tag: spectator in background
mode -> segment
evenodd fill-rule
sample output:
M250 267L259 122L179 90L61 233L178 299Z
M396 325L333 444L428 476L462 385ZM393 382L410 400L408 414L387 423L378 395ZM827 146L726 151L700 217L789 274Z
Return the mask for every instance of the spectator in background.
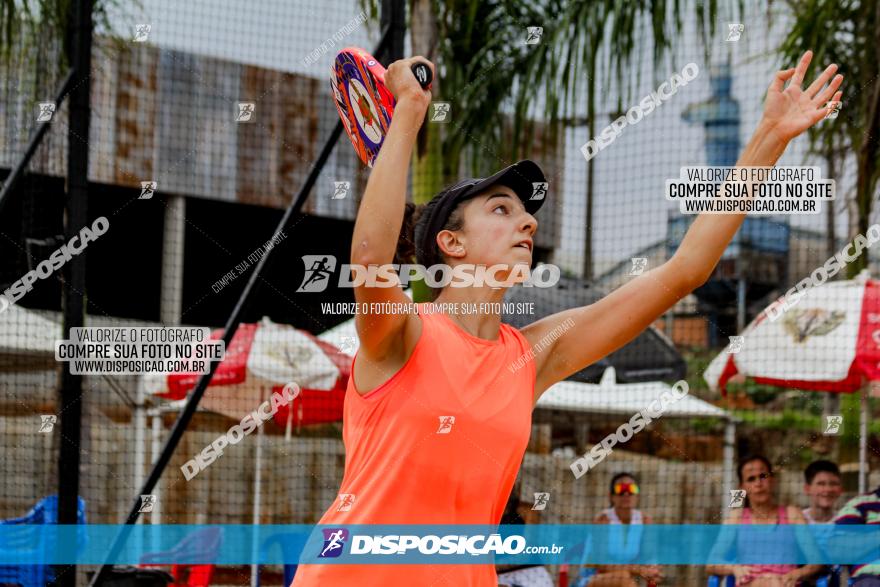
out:
M804 472L805 480L804 491L809 500L809 506L801 511L808 524L817 524L832 523L836 512L836 504L843 491L839 467L834 463L827 460L817 460L808 465Z
M755 455L744 459L740 462L737 471L741 489L746 491L745 507L732 509L724 524L733 525L744 524L806 524L805 519L800 509L794 506L776 505L774 493L774 478L771 464L766 457ZM803 580L814 576L823 568L819 565L807 565L802 567L789 563L744 565L709 565L708 572L714 575L735 575L737 587L744 585L755 587L790 587L802 584ZM738 559L748 559L754 553L760 553L761 545L749 544L741 534L736 534L735 545ZM789 560L795 559L796 545L789 540L779 543L780 552L785 552ZM716 547L720 553L725 553L734 545L725 541L729 535L722 534Z
M610 494L611 506L599 513L595 519L595 524L630 525L652 524L651 518L637 509L640 492L638 482L632 473L623 472L615 475L610 482ZM663 578L661 568L656 565L604 565L597 567L597 573L589 580L589 587L633 587L639 585L638 580L641 576L647 586L657 585ZM626 533L630 539L625 542L624 550L633 555L638 554L640 533L633 529Z
M833 462L826 460L817 460L808 465L804 472L805 482L804 490L809 500L809 506L802 512L808 524L832 524L836 511L836 504L843 490L841 478L838 466ZM820 575L826 575L831 574L839 576L839 565L823 565ZM815 582L809 581L806 585L813 586Z
M846 503L834 520L834 524L880 524L880 486L874 491L870 493L856 496ZM852 565L849 570L855 587L880 587L880 560L864 565Z

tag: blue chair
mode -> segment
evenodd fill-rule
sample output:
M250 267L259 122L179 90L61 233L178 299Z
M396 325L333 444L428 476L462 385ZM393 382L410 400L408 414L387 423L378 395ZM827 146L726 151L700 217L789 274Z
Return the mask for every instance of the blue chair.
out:
M216 559L219 554L222 542L222 529L217 527L207 527L190 533L168 551L143 554L140 559L140 567L170 566L173 582L170 587L207 587L210 583L213 573Z
M818 577L815 581L815 587L840 587L841 571L840 567L834 566L830 574ZM708 587L721 587L721 577L715 575L711 575L708 581ZM735 587L735 578L732 574L724 577L724 587ZM851 585L853 581L848 581L847 584Z
M49 565L0 565L0 584L17 584L23 587L43 587L48 583L55 581L55 570ZM25 516L0 521L1 525L27 525L34 526L58 523L58 495L52 495L41 499ZM39 558L46 545L39 542L35 535L22 535L20 543L8 545L23 553L32 551L34 559ZM86 505L82 497L77 498L77 524L86 524ZM80 533L80 548L84 545L85 535Z
M308 539L308 535L293 533L277 534L268 537L261 546L261 553L267 553L272 546L277 544L281 550L285 561L289 561L298 559L298 553L302 551ZM294 563L286 563L284 566L284 587L289 587L293 580L298 565ZM260 574L258 571L257 576L257 587L260 587Z
M592 577L596 575L596 568L584 567L581 571L572 584L572 587L586 587L589 583Z

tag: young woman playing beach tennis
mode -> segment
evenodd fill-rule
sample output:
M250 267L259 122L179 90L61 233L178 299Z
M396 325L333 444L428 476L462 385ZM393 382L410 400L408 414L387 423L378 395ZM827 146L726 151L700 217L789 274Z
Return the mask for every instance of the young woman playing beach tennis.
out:
M630 342L680 299L706 281L746 215L704 215L697 217L675 254L661 266L645 272L592 305L572 308L517 329L502 323L500 313L434 313L423 303L404 311L356 315L360 345L354 359L345 401L343 431L346 453L344 474L338 497L319 521L320 525L379 524L498 524L527 446L533 406L549 387ZM418 265L506 266L494 276L501 281L522 281L516 274L531 264L533 239L539 224L534 216L544 199L532 199L535 184L546 180L536 163L522 160L485 179L468 179L447 188L414 213L406 203L407 172L416 138L432 96L420 87L410 68L419 57L395 62L388 69L384 80L397 101L389 131L371 172L353 231L351 264L380 265L406 261L405 247L414 248ZM840 100L841 78L832 64L807 88L801 88L812 54L807 51L796 67L777 73L767 92L763 117L736 165L773 166L791 140L827 115L826 103ZM416 586L493 587L497 584L494 565L445 564L300 564L292 586ZM507 287L451 285L435 291L435 303L501 305ZM412 303L399 286L379 287L367 283L354 289L358 304L389 303L385 307L402 308Z

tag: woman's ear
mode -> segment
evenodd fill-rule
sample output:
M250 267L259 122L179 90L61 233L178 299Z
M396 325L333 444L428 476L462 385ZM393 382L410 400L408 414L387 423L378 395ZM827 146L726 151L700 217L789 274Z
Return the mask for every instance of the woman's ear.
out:
M450 257L457 258L461 258L465 256L466 252L464 245L459 239L457 235L453 232L448 230L444 230L437 234L437 241L441 254Z

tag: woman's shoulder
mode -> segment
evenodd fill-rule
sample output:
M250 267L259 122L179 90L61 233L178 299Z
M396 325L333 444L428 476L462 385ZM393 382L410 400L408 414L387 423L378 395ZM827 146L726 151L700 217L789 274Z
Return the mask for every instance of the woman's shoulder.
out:
M802 510L798 507L794 505L785 505L786 511L786 516L789 523L804 524L807 522Z
M738 524L741 522L743 515L743 508L734 508L728 513L723 522L723 524Z

